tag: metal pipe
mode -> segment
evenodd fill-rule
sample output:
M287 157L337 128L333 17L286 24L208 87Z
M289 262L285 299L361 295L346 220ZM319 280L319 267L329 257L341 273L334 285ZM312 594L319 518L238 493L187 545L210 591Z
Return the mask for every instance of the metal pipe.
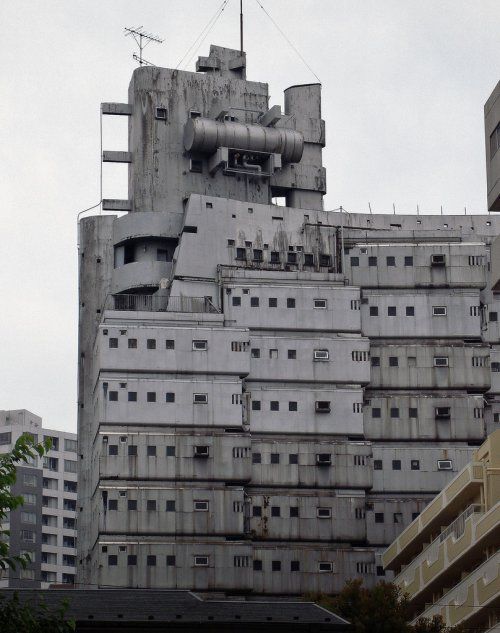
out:
M188 119L184 129L184 147L188 151L212 154L220 147L225 147L250 151L255 151L280 154L285 162L297 163L302 159L304 140L302 134L292 129L267 127L255 124L226 121L217 121L201 117L193 119Z

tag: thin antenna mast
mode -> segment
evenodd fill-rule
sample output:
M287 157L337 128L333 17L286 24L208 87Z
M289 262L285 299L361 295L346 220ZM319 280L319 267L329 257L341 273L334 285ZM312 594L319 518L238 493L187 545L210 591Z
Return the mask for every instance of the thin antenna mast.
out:
M244 47L243 42L243 0L240 0L240 49L242 56Z
M125 36L131 35L139 47L139 57L135 52L132 56L134 60L138 61L141 66L144 64L151 65L156 65L148 61L143 58L143 51L146 46L152 42L163 44L164 40L159 37L144 31L142 26L138 27L125 27Z

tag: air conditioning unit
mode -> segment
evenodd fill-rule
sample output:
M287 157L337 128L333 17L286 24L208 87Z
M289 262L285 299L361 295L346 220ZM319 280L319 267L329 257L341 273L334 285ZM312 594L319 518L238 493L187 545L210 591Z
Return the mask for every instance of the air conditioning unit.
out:
M329 360L329 350L314 350L314 360L323 361Z
M315 411L318 413L327 413L331 412L330 401L316 401L315 406Z
M316 464L320 466L330 466L332 462L331 458L331 454L317 454L316 457Z
M445 266L446 264L446 255L444 254L432 254L431 257L431 266Z
M436 407L435 410L435 419L450 419L451 415L451 412L450 407Z
M452 461L450 460L438 460L437 464L438 470L452 470Z
M208 458L209 456L209 446L205 446L198 445L194 446L194 457L201 458Z

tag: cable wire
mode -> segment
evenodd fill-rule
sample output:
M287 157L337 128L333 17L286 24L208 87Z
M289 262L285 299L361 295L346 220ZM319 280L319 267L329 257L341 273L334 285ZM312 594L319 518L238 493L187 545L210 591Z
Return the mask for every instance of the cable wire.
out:
M193 54L186 64L187 66L209 33L228 4L229 0L223 0L222 4L219 7L215 13L205 26L181 59L180 60L175 68L177 70L195 47L197 46Z
M290 46L295 52L304 64L317 80L321 84L321 80L304 58L293 43L290 40L276 22L264 7L259 0L256 0L257 3L271 21L282 36Z

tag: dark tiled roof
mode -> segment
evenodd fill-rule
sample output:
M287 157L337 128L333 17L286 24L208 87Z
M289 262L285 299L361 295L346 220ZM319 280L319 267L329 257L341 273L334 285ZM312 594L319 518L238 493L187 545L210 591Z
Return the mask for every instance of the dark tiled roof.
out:
M57 608L63 600L67 600L69 605L67 615L78 623L104 622L116 624L120 622L139 623L160 623L195 624L202 628L204 623L219 623L286 624L291 628L307 625L314 625L315 630L347 631L351 629L343 619L311 602L267 600L204 600L190 591L174 590L104 589L65 589L39 590L22 589L16 590L21 600L36 603L42 599L49 608ZM11 597L15 591L11 589L0 590L0 596Z

